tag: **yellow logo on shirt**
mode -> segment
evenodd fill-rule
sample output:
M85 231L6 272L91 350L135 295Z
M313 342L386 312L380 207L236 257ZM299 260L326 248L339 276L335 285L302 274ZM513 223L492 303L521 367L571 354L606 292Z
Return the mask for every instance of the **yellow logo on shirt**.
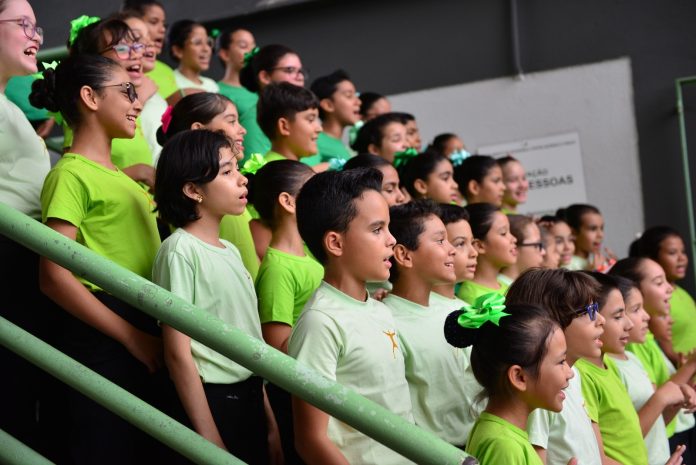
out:
M392 351L394 359L396 359L396 352L399 348L398 344L395 338L397 334L395 331L391 330L387 331L382 332L389 338L392 345Z

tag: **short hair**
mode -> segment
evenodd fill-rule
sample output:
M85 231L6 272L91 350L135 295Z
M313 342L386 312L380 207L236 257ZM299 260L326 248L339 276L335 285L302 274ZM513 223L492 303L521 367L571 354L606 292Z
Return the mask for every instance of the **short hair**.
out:
M386 99L386 96L375 92L361 92L360 96L361 102L359 113L364 120L367 113L376 102L381 99Z
M339 83L346 81L350 81L349 75L344 70L340 69L328 75L322 76L314 80L310 87L310 89L316 96L319 101L320 101L326 98L331 98L337 90ZM325 111L319 105L319 115L321 119L325 119L326 115Z
M294 160L278 160L267 163L254 174L247 174L248 184L248 191L247 198L254 206L259 215L262 222L272 228L276 226L275 214L279 195L284 192L296 197L305 181L312 176L314 172L309 166Z
M163 147L156 169L155 194L154 198L161 217L167 222L177 227L182 227L200 218L197 212L197 203L183 193L183 188L188 182L199 186L209 183L217 177L220 169L220 151L224 148L232 149L230 141L222 134L206 130L186 130L175 134Z
M401 168L399 172L400 179L402 184L413 198L417 198L422 195L414 188L415 181L419 179L425 181L435 170L438 165L442 162L446 162L451 165L451 161L445 156L437 152L427 152L427 151L417 156L409 159Z
M100 55L107 49L125 40L131 41L135 41L136 38L129 26L123 20L116 17L110 17L98 21L87 26L80 30L73 43L68 45L70 56L89 54ZM106 41L108 35L109 41Z
M642 268L646 261L651 259L647 257L629 257L617 261L609 270L608 274L615 276L620 276L630 280L639 288L641 281L646 277Z
M471 155L463 160L461 164L454 168L454 178L459 187L459 190L465 198L469 199L471 196L468 190L469 183L473 180L481 184L486 176L488 176L491 170L499 165L495 159L486 155Z
M586 204L573 204L565 208L558 209L555 215L564 221L573 229L577 231L581 228L583 216L589 213L601 214L598 208L592 205Z
M221 94L205 92L201 92L188 95L179 100L172 109L170 122L165 133L162 127L158 128L156 135L158 143L163 146L169 139L179 132L191 129L192 125L197 122L206 125L217 116L223 113L229 104L235 105L230 99Z
M594 271L581 271L581 273L585 273L595 279L599 285L599 294L597 300L598 306L600 310L605 306L608 297L611 292L615 290L621 292L615 276L610 275Z
M174 47L184 48L187 41L194 28L199 27L206 28L201 23L188 19L187 19L177 21L171 25L167 35L168 48L169 54L172 60L179 62L179 58L174 53Z
M287 82L272 83L265 87L261 93L257 105L257 117L258 123L263 132L270 140L274 140L277 136L277 123L280 118L286 118L292 121L297 113L311 109L318 109L319 103L315 95L310 91L302 87L296 86Z
M396 123L404 124L402 119L397 113L385 113L372 119L363 125L359 130L355 140L351 146L357 153L367 153L369 145L374 145L381 148L384 128L385 129L389 124Z
M259 51L242 70L240 73L240 81L243 87L252 92L259 92L260 88L258 78L259 72L264 71L270 73L277 66L279 62L285 55L292 54L298 55L294 50L286 46L278 44L272 44L261 47Z
M361 199L366 191L373 190L381 195L382 173L378 170L371 168L363 168L344 171L330 171L318 174L309 179L302 188L297 198L296 213L299 231L309 250L320 263L325 264L328 258L323 243L323 238L327 232L332 231L343 233L347 231L351 222L357 216L358 212L355 203L356 199Z
M525 236L525 229L531 224L535 224L533 218L529 216L525 215L516 214L507 215L510 223L510 231L517 240L518 245L524 242Z
M416 120L414 115L410 113L402 112L392 112L401 119L402 124L406 125L408 122Z
M506 294L506 303L511 304L529 304L538 305L545 309L564 330L571 324L574 319L583 315L579 312L584 306L597 301L600 291L599 283L592 277L581 272L562 269L531 268L522 273L510 286Z
M147 9L153 6L158 6L164 10L164 5L160 1L156 0L123 0L120 11L124 12L127 11L132 11L142 17L146 14Z
M440 153L444 155L445 147L448 141L455 138L459 138L456 134L452 133L443 133L438 135L437 134L428 148L429 151L434 151Z
M394 166L383 158L373 154L367 153L362 153L351 158L347 161L343 167L343 170L347 170L359 168L374 168L378 169L384 166Z
M465 221L469 222L470 218L468 213L466 209L458 205L448 204L444 204L440 203L439 206L439 214L440 218L445 225L461 221Z
M425 231L425 222L431 217L439 218L439 208L438 204L430 200L424 199L420 199L402 205L392 206L389 211L390 219L389 230L396 240L396 245L400 244L409 250L417 250L420 244L420 235ZM392 266L390 270L390 281L394 282L398 277L398 269L395 258L391 257Z
M668 226L655 226L645 230L642 235L631 244L629 251L629 256L634 257L648 257L656 261L658 261L659 254L662 242L668 238L673 237L681 238L681 236L677 230Z
M478 203L474 204L468 205L465 208L470 218L469 222L471 226L474 239L484 240L491 228L494 220L496 212L500 212L500 208L492 204L486 203Z

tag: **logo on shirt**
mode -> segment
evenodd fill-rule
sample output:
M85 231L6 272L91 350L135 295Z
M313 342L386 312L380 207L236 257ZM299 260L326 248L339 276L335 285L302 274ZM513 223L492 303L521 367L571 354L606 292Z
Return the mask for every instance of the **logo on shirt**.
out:
M384 333L389 339L391 343L392 347L392 351L394 359L396 359L396 352L399 348L396 338L397 333L396 332L392 330L387 330L389 331L383 331L383 335Z

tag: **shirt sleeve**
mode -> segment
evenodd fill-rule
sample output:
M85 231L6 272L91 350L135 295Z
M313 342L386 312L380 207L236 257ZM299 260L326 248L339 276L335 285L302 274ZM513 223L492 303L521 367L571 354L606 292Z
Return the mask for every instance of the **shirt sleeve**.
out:
M275 322L284 323L292 326L294 320L293 316L295 301L295 286L293 277L289 270L283 266L273 266L266 266L257 279L256 288L258 300L260 321L263 323Z
M310 309L305 311L293 329L288 346L288 354L301 362L317 371L329 379L336 380L336 371L339 359L343 351L343 342L340 329L334 320L322 312Z
M58 169L50 171L45 180L41 195L42 221L44 222L49 218L54 218L66 221L77 227L80 226L87 213L88 209L89 197L85 187L79 179L72 173L68 171Z
M592 422L599 423L598 419L599 417L599 402L600 402L598 389L594 382L594 380L587 376L582 376L582 394L585 401L585 408Z
M507 441L493 439L488 444L482 445L481 450L477 453L476 457L481 464L510 465L528 465L523 449L519 447L516 443L511 443Z
M166 289L190 303L194 303L195 292L194 288L195 274L195 268L185 256L177 252L171 252L163 256L158 256L153 267L153 282Z
M527 424L527 430L530 443L540 448L548 449L548 444L550 432L550 427L552 423L554 414L544 409L537 408L529 416Z

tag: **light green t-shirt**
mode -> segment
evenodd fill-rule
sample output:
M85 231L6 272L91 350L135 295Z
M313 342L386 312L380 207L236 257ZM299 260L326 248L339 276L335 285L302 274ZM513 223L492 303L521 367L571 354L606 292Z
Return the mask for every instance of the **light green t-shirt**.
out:
M168 106L166 100L156 92L144 103L142 112L139 118L142 132L150 152L152 161L149 164L156 166L162 148L157 141L156 134L162 124L161 119Z
M44 180L50 169L50 159L44 142L37 134L20 109L13 103L8 100L4 93L0 92L0 201L38 220L41 216L41 208L40 195Z
M409 421L413 421L410 396L405 376L404 360L395 322L388 308L382 303L369 298L365 301L356 300L323 281L307 303L293 330L288 347L288 354L328 378L334 380L355 391ZM353 428L331 417L327 429L328 436L351 464L375 464L386 465L411 463L402 456ZM318 382L309 377L309 382Z
M430 293L429 302L429 306L437 306L449 309L450 312L460 309L467 304L466 302L457 297L451 298L446 297L434 291Z
M668 437L675 433L679 433L692 428L696 425L696 420L693 414L687 413L683 409L678 411L675 417L667 426L667 433ZM663 361L668 370L668 373L670 377L675 374L677 370L664 353L662 353Z
M78 154L65 153L48 175L41 193L42 219L54 218L66 221L77 227L76 241L102 256L149 280L153 261L160 244L151 198L145 190L120 170L113 171ZM79 276L75 277L92 290L100 290L97 286Z
M578 463L592 465L601 465L601 455L592 424L586 408L582 392L582 382L581 377L576 367L572 367L575 376L570 379L568 388L564 391L566 395L561 412L553 412L542 409L535 409L528 418L527 429L531 443L546 450L547 460L547 465L566 465L572 456L578 458Z
M497 277L497 281L502 285L508 287L512 284L514 280L506 275L502 273L499 273Z
M609 368L616 369L616 373L626 387L634 407L638 411L648 402L655 392L653 385L649 378L647 373L639 359L632 352L626 352L626 360L611 356L614 363ZM645 443L648 453L648 465L664 465L670 457L670 450L664 420L660 414L653 425L644 438Z
M158 87L158 94L166 100L170 96L178 90L178 87L174 75L173 69L165 63L158 60L155 63L155 67L149 72L145 74L156 83Z
M256 288L259 301L259 311L261 323L278 322L293 326L299 317L303 307L320 284L324 274L323 267L315 260L307 255L301 257L293 255L268 247L261 264L256 282Z
M615 368L601 368L583 359L579 359L575 364L582 377L582 390L588 413L592 421L598 424L602 438L605 454L609 457L625 465L645 465L648 461L646 448L643 439L638 416L626 389L617 375ZM610 367L613 362L611 358L603 356L605 366Z
M463 381L465 372L470 363L470 350L463 350L451 346L444 337L444 322L451 311L451 306L436 306L425 307L390 293L382 302L392 311L398 329L405 361L406 376L409 386L415 421L417 425L432 432L445 441L458 446L465 445L467 438L465 432L471 428L469 411L470 403L465 399L472 399L480 391L471 392Z
M221 240L225 248L219 248L202 241L182 229L178 229L164 241L156 257L153 268L153 281L167 290L225 322L258 339L262 339L257 309L257 301L251 277L244 267L237 249L229 242ZM191 339L191 352L202 381L206 383L229 384L240 382L250 378L252 372L199 342Z
M343 141L327 134L325 132L321 132L318 137L317 142L318 152L317 154L320 158L320 162L328 162L333 159L340 159L346 161L351 158L352 154L348 148L343 142Z
M564 268L575 271L588 270L589 263L587 259L574 255L573 255L570 262L564 266Z
M499 281L500 287L499 289L493 289L471 281L463 281L456 295L457 297L466 302L473 302L480 296L492 292L496 292L504 296L507 291L508 286Z
M219 88L217 83L213 79L200 75L198 77L201 82L197 83L191 80L182 74L179 69L175 69L173 72L176 84L179 89L185 89L190 88L204 90L202 91L213 93L219 93Z
M466 448L466 452L477 458L480 465L543 465L541 459L529 441L527 433L523 430L503 419L487 412L482 412L471 432Z
M218 80L219 92L227 97L235 103L238 111L240 124L246 129L247 133L244 138L245 160L255 153L263 154L270 150L271 146L271 142L258 125L257 118L257 110L258 94L251 92L243 87L232 86Z
M678 352L687 353L696 348L696 304L688 292L679 286L675 285L670 301L671 308L670 312L674 323L672 327L672 340L674 350Z
M259 269L259 262L249 224L252 218L247 208L241 215L225 215L220 224L219 234L221 239L225 239L235 245L241 255L243 263L254 281L257 277Z

